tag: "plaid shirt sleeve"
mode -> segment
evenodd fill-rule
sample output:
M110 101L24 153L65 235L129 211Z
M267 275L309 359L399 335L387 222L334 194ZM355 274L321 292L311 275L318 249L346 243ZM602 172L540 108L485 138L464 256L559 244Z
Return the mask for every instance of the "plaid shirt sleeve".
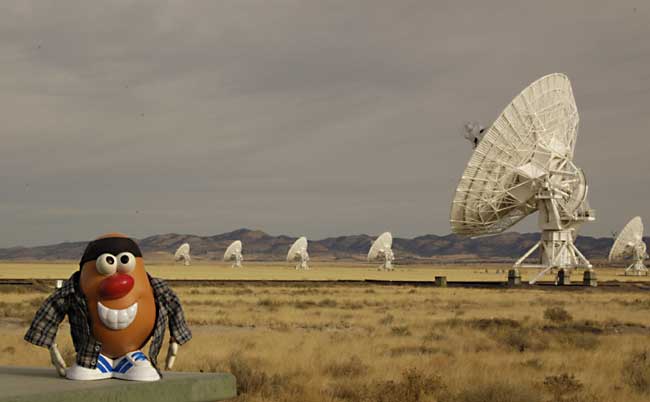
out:
M48 297L36 313L27 332L24 337L25 340L35 345L49 348L54 343L59 326L65 317L68 310L68 301L66 296L67 290L65 287L56 290L53 294Z
M184 313L179 298L167 284L164 280L157 278L151 278L151 283L154 288L155 293L162 298L161 302L163 303L168 314L170 335L178 344L182 345L192 338L191 332L185 320Z
M178 344L182 345L192 338L191 332L185 320L184 313L179 299L175 293L169 288L168 306L169 316L169 324L170 334Z

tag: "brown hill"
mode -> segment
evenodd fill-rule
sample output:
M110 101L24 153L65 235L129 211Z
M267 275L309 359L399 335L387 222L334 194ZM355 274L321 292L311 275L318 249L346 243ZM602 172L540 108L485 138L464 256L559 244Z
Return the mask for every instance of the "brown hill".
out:
M394 249L397 259L404 261L411 259L438 259L447 261L488 260L512 260L521 255L538 240L540 234L510 232L499 235L475 239L466 238L455 235L426 235L413 238L395 238ZM295 238L283 235L273 236L259 230L240 229L235 231L211 236L201 236L186 234L165 234L151 236L138 240L144 253L153 256L165 258L184 242L190 243L193 256L198 259L217 260L221 258L226 247L235 239L243 241L246 260L284 260L288 248ZM364 259L374 237L363 234L327 238L320 240L310 240L309 245L310 256L322 259ZM67 242L52 245L29 247L17 247L0 249L0 260L77 260L81 255L87 242ZM595 259L606 258L612 243L612 238L597 238L582 236L577 239L577 245L588 258Z

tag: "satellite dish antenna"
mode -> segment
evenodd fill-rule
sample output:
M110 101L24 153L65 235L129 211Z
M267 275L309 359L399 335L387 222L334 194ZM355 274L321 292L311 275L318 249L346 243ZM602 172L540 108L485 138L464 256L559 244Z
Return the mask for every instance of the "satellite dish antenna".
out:
M373 261L377 259L383 258L383 262L379 269L380 270L387 270L392 271L393 269L392 263L394 260L394 254L392 250L392 244L393 240L391 232L385 232L378 237L374 242L371 247L368 253L367 258L368 261Z
M310 269L308 265L309 257L307 250L308 246L308 240L304 236L297 239L290 248L287 255L287 262L296 262L295 270L301 269L306 270Z
M241 262L243 261L242 250L242 243L240 240L236 240L229 245L224 254L223 260L226 261L235 260L231 266L233 268L241 268L242 266Z
M184 266L189 266L191 261L190 252L190 247L189 243L184 243L180 246L179 246L174 255L174 258L175 262L183 261Z
M621 261L631 258L633 263L625 269L625 275L648 275L648 270L644 265L643 260L649 257L646 251L646 245L643 241L643 236L644 228L641 218L638 216L630 220L621 231L618 235L610 251L608 258L610 262Z
M566 271L573 268L582 267L590 270L592 266L576 247L573 240L583 222L595 220L595 211L589 208L587 197L588 187L584 173L573 161L579 118L570 82L567 76L555 73L541 78L531 84L508 105L487 132L475 150L463 174L453 199L450 222L454 234L477 236L501 233L534 212L539 212L540 240L514 264L516 270L535 250L540 249L539 263L530 266L543 269L530 283L535 283L540 277L553 268Z
M478 122L474 121L464 123L462 133L465 139L466 139L472 143L475 149L483 138L487 130L485 127Z

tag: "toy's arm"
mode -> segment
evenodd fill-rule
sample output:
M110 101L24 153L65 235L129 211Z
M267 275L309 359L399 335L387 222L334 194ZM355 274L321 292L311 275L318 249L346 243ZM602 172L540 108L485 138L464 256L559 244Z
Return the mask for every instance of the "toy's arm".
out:
M177 353L178 353L179 344L173 339L171 339L170 342L167 354L166 361L165 369L167 370L171 370L175 361Z
M49 348L51 360L52 363L61 377L65 377L66 373L65 371L66 367L65 362L58 349L56 343L53 343Z
M190 340L192 336L191 332L185 320L183 310L177 295L168 287L166 295L167 310L169 313L169 328L171 337L166 360L166 369L168 370L172 368L180 346Z

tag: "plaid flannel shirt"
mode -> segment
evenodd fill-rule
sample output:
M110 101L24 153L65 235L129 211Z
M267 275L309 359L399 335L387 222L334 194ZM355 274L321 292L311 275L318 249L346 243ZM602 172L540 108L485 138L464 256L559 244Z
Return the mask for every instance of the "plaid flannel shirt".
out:
M76 361L78 365L88 368L95 368L97 364L97 359L101 349L101 342L95 339L92 334L86 298L81 291L79 284L80 271L77 271L58 289L46 300L36 313L34 318L24 338L27 341L35 345L49 348L55 340L59 325L67 314L69 321L71 334L76 353ZM191 333L185 321L183 311L178 297L163 280L149 276L156 303L156 318L149 350L149 358L152 364L157 368L157 357L161 349L166 325L168 320L171 337L179 344L183 344L191 339Z

